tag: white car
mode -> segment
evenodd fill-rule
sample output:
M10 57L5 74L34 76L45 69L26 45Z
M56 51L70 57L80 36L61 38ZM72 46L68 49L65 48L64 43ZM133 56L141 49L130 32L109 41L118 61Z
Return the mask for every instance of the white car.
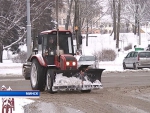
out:
M131 68L135 69L142 68L150 68L150 51L132 51L131 53L130 51L124 59L123 62L123 67L124 69Z
M98 68L98 61L97 61L95 56L81 56L78 61L78 67L80 67L82 65L91 65L88 67L93 68Z

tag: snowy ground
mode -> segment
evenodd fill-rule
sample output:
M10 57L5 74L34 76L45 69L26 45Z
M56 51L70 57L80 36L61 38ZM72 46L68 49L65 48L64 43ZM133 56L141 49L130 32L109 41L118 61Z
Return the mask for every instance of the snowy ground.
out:
M0 63L0 75L5 76L13 76L11 75L15 76L18 76L22 74L22 64L20 63L12 63L12 61L10 60L3 60L3 63Z

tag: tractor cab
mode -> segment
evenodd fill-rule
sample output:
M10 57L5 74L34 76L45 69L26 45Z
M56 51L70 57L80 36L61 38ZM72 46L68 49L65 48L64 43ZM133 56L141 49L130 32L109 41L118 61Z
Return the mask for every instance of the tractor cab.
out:
M37 37L38 43L38 54L42 54L42 55L45 60L47 65L54 65L57 58L56 57L60 58L58 57L61 55L65 54L74 55L73 44L72 33L69 31L59 31L59 40L57 43L57 31L53 30L48 30L50 31L45 31L41 32L41 34ZM59 50L57 50L57 46L59 45ZM58 54L59 52L59 56L58 56L57 52ZM57 60L59 61L59 59Z

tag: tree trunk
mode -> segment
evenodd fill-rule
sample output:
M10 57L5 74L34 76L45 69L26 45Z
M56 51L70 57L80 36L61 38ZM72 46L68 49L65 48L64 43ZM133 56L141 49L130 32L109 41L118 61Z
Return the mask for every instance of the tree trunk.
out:
M4 62L3 61L2 58L3 60L3 45L1 40L0 42L0 63Z
M73 0L69 1L71 2L68 1L69 8L68 11L66 22L65 27L66 30L68 30L70 19L71 10L72 6Z
M135 14L136 12L135 17L135 23L134 34L136 35L137 34L138 22L138 16L137 18L138 12L138 5L136 5L136 10Z
M116 48L119 48L119 39L120 27L120 18L121 6L120 0L118 0L118 17L117 30L117 37L116 44Z
M115 0L113 0L113 26L114 36L114 40L116 40L116 5Z

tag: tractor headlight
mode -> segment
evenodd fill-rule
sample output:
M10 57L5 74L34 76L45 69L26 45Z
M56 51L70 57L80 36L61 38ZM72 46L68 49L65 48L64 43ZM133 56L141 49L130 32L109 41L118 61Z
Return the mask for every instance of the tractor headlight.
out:
M76 62L72 62L72 65L75 66L76 64Z
M69 66L70 64L70 62L66 62L66 65Z

